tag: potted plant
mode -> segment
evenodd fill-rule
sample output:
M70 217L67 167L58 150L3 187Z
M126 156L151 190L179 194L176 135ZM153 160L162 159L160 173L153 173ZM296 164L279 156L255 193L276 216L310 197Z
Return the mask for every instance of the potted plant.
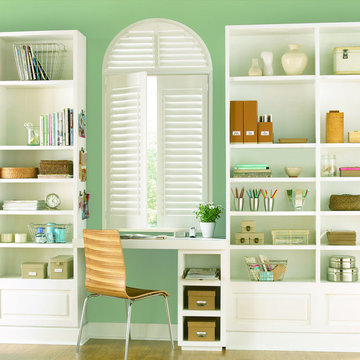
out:
M200 203L198 208L193 211L196 217L200 223L200 227L204 238L209 238L213 237L216 223L215 221L219 218L222 211L223 211L223 207L220 205L216 205L212 202L207 202L205 203Z

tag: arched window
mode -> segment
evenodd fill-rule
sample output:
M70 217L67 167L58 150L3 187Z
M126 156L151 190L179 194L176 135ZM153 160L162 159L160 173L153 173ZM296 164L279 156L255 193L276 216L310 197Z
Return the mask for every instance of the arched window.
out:
M160 229L169 228L184 228L194 224L194 216L192 211L200 202L209 200L211 172L210 144L211 116L211 96L212 68L210 56L205 45L198 35L181 23L165 19L148 19L131 25L119 33L113 40L106 51L103 63L103 228L143 229L152 227Z

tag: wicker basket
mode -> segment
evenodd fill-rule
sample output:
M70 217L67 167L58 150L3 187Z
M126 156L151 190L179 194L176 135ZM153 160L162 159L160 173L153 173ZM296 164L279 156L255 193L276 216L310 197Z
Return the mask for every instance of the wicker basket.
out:
M359 211L360 209L360 195L353 195L346 194L342 195L331 195L329 201L329 207L331 210L338 211Z
M7 179L20 178L36 178L39 172L39 168L26 168L7 167L3 168L0 168L0 177L3 178Z
M344 113L337 110L330 110L326 115L326 142L329 143L344 143Z

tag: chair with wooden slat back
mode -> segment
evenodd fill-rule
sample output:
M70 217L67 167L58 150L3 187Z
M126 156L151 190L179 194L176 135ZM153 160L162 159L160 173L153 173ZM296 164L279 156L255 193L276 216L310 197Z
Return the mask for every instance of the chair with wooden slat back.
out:
M170 318L167 297L169 295L166 291L158 290L150 290L126 287L126 274L125 265L119 232L116 230L91 230L85 229L83 231L86 271L85 287L90 294L85 298L82 313L76 351L79 351L87 304L89 298L99 296L105 296L125 299L127 319L125 349L124 359L127 359L129 339L130 337L130 326L132 305L137 301L155 296L163 296L165 301L171 343L174 350Z

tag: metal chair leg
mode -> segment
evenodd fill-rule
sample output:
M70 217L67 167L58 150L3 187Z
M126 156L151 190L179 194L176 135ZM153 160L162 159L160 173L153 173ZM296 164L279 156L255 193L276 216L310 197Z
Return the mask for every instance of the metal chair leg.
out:
M125 299L125 311L126 321L127 323L128 309L128 299ZM129 339L130 341L131 339L131 324L130 324Z
M124 360L127 360L128 348L129 342L130 328L131 316L131 312L133 303L134 302L130 300L130 303L128 307L127 318L126 334L125 345L125 351Z
M167 315L168 319L168 323L170 338L171 343L172 347L172 350L174 350L174 344L172 331L171 324L169 309L168 305L167 296L164 296L164 297L166 308Z
M77 354L79 351L80 345L82 333L85 318L87 303L89 298L96 296L99 296L96 294L89 294L85 299L83 305L82 314L81 316L80 327L77 341L76 350Z

